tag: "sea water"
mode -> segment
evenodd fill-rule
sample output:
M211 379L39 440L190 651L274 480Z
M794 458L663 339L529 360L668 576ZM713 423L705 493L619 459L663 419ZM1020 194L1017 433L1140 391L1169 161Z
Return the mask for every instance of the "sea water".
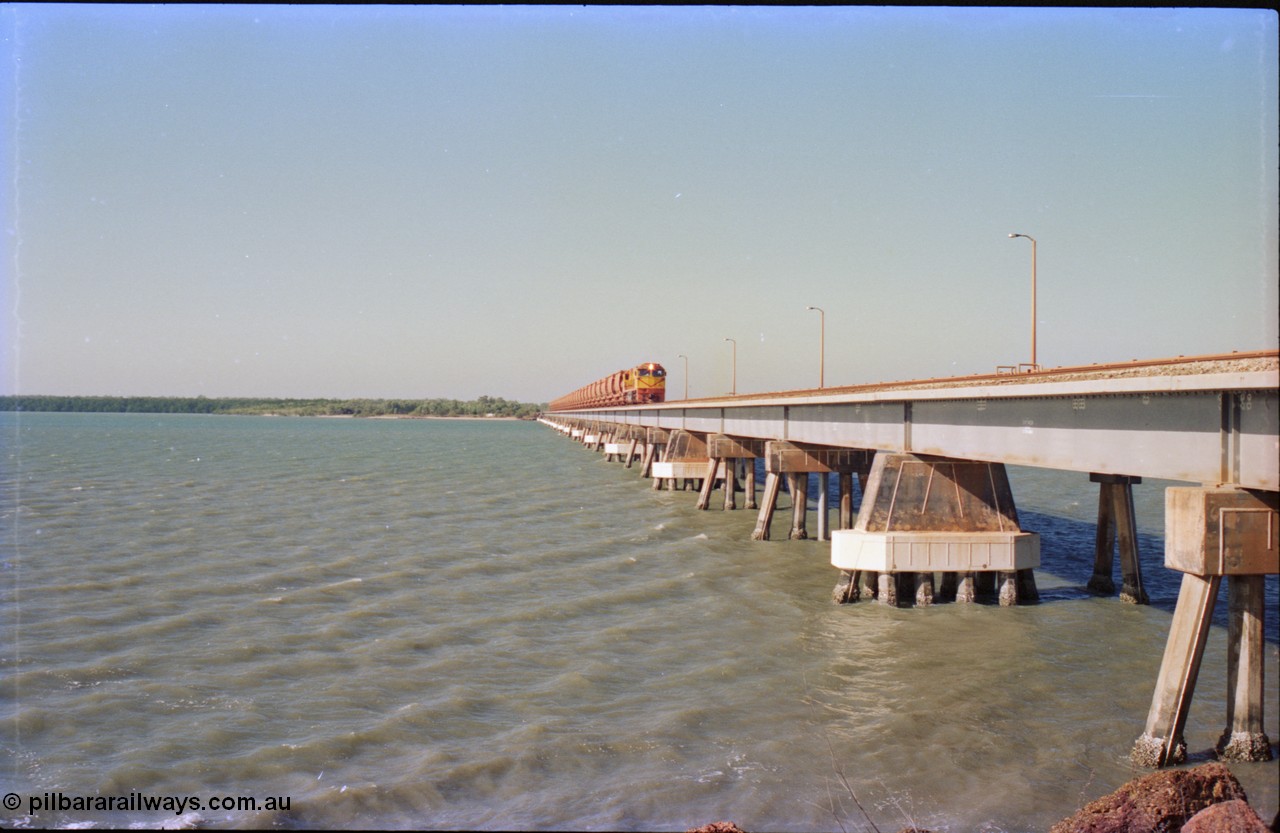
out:
M1040 831L1142 771L1127 758L1145 723L1180 577L1162 566L1163 483L1135 487L1148 607L1088 595L1098 488L1085 474L1014 468L1009 471L1023 527L1042 534L1041 603L1013 608L978 603L895 609L871 602L834 606L828 543L750 540L754 511L696 511L693 492L653 491L639 475L533 422L12 413L0 415L3 552L0 556L0 751L4 826L143 826L192 823L211 827L672 830L728 819L748 830L895 830L912 823L940 831ZM1186 731L1193 763L1206 760L1225 725L1226 648L1221 600ZM1277 763L1230 765L1266 821L1278 810ZM1266 733L1278 740L1276 580L1268 579Z

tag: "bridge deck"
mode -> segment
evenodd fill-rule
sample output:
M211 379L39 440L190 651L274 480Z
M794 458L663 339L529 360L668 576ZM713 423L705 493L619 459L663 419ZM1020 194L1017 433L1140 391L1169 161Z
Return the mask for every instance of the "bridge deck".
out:
M1238 486L1273 491L1280 491L1280 354L1268 353L1163 360L1119 366L1062 368L1042 373L926 380L823 390L793 391L558 412L552 416L755 438L913 453L1069 470Z

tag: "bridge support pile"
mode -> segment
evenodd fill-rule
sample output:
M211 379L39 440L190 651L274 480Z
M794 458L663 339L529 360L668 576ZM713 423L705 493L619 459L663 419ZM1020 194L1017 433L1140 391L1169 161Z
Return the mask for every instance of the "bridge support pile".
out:
M875 597L884 604L897 605L900 598L914 596L916 605L928 605L934 601L934 573L943 573L942 596L954 592L956 601L971 602L990 585L979 577L1000 576L999 602L1005 606L1038 600L1032 569L1039 566L1039 535L1021 531L1004 465L898 453L878 452L871 467L855 526L832 534L831 562L843 572L835 591L836 601L854 601L870 589L870 576L875 576Z
M1122 601L1137 604L1149 604L1149 599L1143 587L1138 550L1136 521L1133 500L1132 486L1141 483L1141 477L1093 473L1089 479L1100 484L1094 570L1088 584L1089 591L1098 595L1110 595L1115 593L1113 574L1115 548L1118 540L1123 581L1120 597Z
M1154 768L1186 761L1185 726L1222 577L1227 577L1229 610L1227 727L1216 746L1220 759L1257 761L1271 759L1270 743L1264 731L1263 576L1280 572L1280 493L1226 488L1177 487L1166 489L1166 567L1183 572L1182 583L1144 733L1136 743L1130 757L1137 764Z

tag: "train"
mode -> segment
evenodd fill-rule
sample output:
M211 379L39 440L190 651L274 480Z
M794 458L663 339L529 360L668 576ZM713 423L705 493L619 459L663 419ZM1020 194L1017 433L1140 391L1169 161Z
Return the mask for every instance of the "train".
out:
M550 402L548 407L551 412L603 406L634 404L660 403L665 400L666 371L660 364L649 362L620 370Z

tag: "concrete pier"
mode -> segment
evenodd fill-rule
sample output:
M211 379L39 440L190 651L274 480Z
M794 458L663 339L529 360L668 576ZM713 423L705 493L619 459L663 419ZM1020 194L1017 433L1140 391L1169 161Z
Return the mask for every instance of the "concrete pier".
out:
M1280 505L1279 493L1229 488L1170 487L1165 493L1165 565L1184 574L1144 733L1136 742L1130 757L1139 765L1157 767L1185 762L1187 754L1184 732L1208 635L1220 583L1227 578L1230 613L1229 620L1227 726L1216 747L1220 757L1232 760L1269 760L1270 743L1263 729L1264 683L1262 575L1280 573Z
M753 540L768 540L782 477L787 477L793 500L792 525L790 535L791 539L804 539L808 537L806 522L807 511L808 477L810 473L829 474L833 472L848 476L866 466L868 452L858 449L824 447L794 443L780 440L771 440L765 443L765 489L755 530L752 535ZM821 520L819 527L821 535L826 533L826 520ZM824 499L820 504L820 511L827 508Z
M611 435L604 447L607 462L624 462L626 467L630 468L640 452L639 445L644 435L644 430L630 426L613 426Z
M665 455L662 460L653 464L651 468L651 474L655 481L654 489L659 489L664 480L670 490L687 487L691 481L702 479L708 476L707 466L710 461L707 450L706 440L698 434L682 430L673 430L667 439ZM711 476L714 478L723 477L723 473L718 467Z
M738 482L740 462L749 462L750 476L745 484L747 495L747 508L755 509L755 493L754 460L763 455L764 441L731 437L723 434L708 434L706 441L707 455L709 460L708 467L710 472L710 461L716 461L718 476L704 478L697 505L699 511L709 508L711 494L716 482L724 482L724 510L736 510L736 493L740 490Z
M999 573L1000 581L999 599L1002 606L1036 599L1032 568L1039 566L1039 535L1021 531L1004 465L881 451L876 454L854 529L834 532L831 559L846 574L865 571L879 574L876 596L882 603L895 604L909 592L919 606L932 603L934 596L933 573L956 573L956 599L970 602L978 596L974 573ZM897 574L913 574L908 588L898 584Z

